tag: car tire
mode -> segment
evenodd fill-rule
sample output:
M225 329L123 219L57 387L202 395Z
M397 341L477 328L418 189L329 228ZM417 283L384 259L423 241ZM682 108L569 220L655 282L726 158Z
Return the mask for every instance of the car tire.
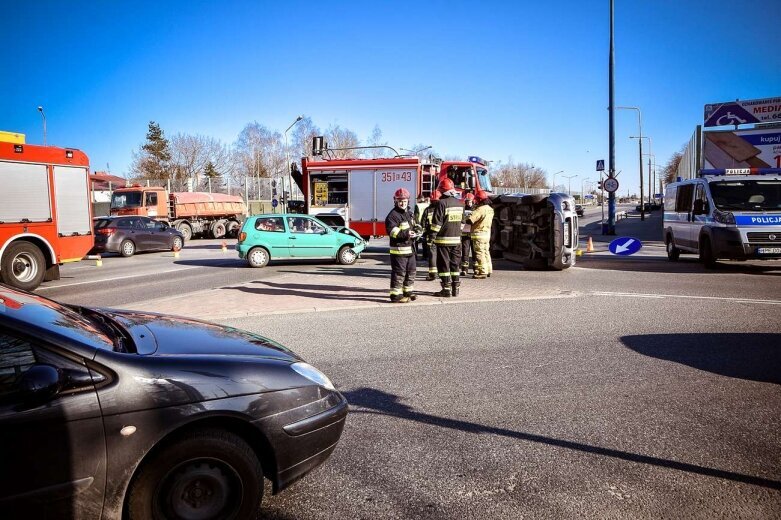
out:
M706 268L711 269L716 267L716 259L713 253L712 247L710 241L710 239L706 237L702 237L700 241L699 250L699 260Z
M25 290L32 290L39 286L45 276L46 268L46 262L43 254L37 246L25 241L19 241L10 244L3 253L2 262L0 266L0 278L5 284Z
M263 471L256 454L243 439L232 433L216 429L204 429L165 445L144 460L129 486L126 516L129 520L150 520L178 518L258 518L263 495Z
M182 249L183 247L183 239L177 236L175 236L172 241L172 251L178 251Z
M346 265L352 265L356 263L358 256L353 249L349 245L345 245L340 248L337 254L337 260L339 264Z
M270 258L269 252L265 248L261 247L254 247L248 252L247 256L247 260L250 267L256 268L260 268L264 267L269 264Z
M184 241L188 241L188 240L192 239L193 233L192 227L188 224L183 222L177 225L176 228L183 235Z
M136 246L131 240L127 239L120 244L120 254L124 257L131 257L136 251Z
M668 234L666 245L666 249L667 255L669 261L677 261L680 256L680 250L675 246L673 236Z

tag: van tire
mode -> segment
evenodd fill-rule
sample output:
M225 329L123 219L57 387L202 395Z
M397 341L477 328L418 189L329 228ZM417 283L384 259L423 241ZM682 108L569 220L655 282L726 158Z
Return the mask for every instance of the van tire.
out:
M676 247L674 243L674 239L672 235L667 235L666 246L667 256L669 261L677 261L680 256L680 250Z
M716 267L716 259L713 253L712 247L710 241L710 239L706 237L702 237L700 240L699 251L699 260L706 268L711 269Z

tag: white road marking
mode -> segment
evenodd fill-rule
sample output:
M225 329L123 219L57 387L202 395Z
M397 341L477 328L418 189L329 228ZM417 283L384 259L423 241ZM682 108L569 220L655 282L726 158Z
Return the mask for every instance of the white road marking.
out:
M36 290L40 291L81 285L90 284L102 283L117 280L127 279L139 277L147 277L156 275L199 268L203 266L191 266L189 267L179 267L175 269L171 269L166 271L157 271L150 273L143 273L131 275L119 276L105 279L85 281L51 286L40 287Z
M647 298L661 299L670 298L702 300L706 300L727 301L745 303L752 303L774 305L781 305L781 300L768 300L747 298L725 297L707 296L685 295L663 294L622 293L618 292L592 292L589 294L605 296L622 297Z

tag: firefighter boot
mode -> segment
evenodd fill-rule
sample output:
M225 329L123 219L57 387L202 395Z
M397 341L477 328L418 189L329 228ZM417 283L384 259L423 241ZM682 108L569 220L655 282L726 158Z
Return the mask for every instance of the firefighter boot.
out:
M451 289L448 284L443 283L441 291L434 293L433 292L433 296L438 297L442 297L447 298L451 297Z
M437 277L436 272L429 272L425 280L428 281L434 281Z
M417 297L417 295L413 293L409 292L411 293L405 293L404 297L405 296L410 301L416 301Z
M459 295L460 283L461 282L452 282L452 297L456 297Z
M409 297L400 295L392 295L390 298L391 303L406 303L410 301Z

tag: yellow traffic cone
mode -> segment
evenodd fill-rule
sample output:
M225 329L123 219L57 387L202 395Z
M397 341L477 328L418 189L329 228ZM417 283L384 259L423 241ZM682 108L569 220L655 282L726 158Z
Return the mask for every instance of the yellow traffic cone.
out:
M586 252L589 253L590 253L594 252L593 241L591 236L589 236L588 239Z
M226 253L227 251L227 245L225 241L222 241L222 246L221 248L223 253Z
M179 258L180 254L180 248L178 247L174 247L173 250L173 257L175 258Z
M96 267L100 267L104 264L102 264L102 259L100 255L97 255L96 262Z

